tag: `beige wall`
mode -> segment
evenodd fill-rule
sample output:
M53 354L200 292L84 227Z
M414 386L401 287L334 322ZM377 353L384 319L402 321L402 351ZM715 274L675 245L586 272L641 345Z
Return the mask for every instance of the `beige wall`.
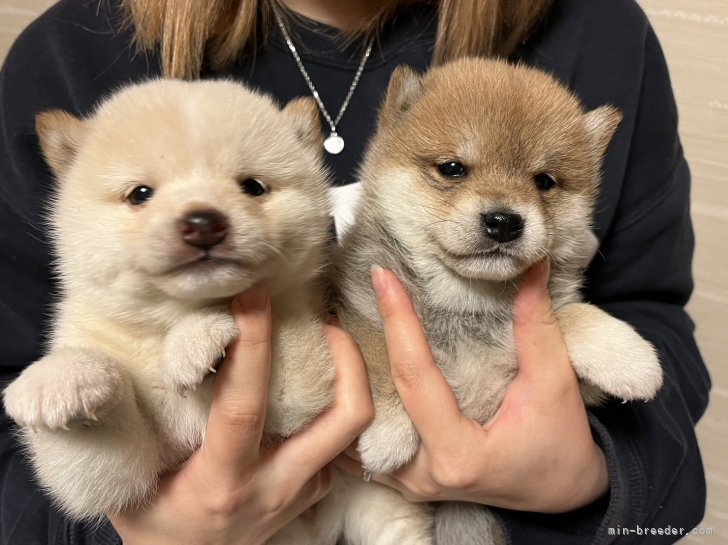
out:
M680 128L685 150L693 172L692 208L697 240L694 270L697 288L688 308L697 324L698 342L713 378L711 402L707 413L698 426L698 434L706 468L708 484L708 508L702 526L714 528L714 536L691 536L682 542L688 544L709 544L728 543L728 438L726 422L728 415L728 368L725 361L728 343L728 184L728 21L728 3L724 0L639 0L651 20L662 43L670 68L681 117Z
M41 12L55 2L51 0L0 0L0 59L4 59L6 53L18 33L34 19Z
M728 247L725 241L728 235L728 96L728 3L724 0L639 0L652 22L662 42L670 67L681 116L681 131L687 156L692 167L694 181L692 203L697 239L695 266L696 290L689 308L697 324L698 341L712 374L714 383L711 406L697 429L708 476L708 510L702 526L714 528L715 534L711 537L689 537L682 542L688 544L728 543L728 438L725 421L728 416L728 368L724 363L728 325ZM0 0L0 60L19 31L52 2L48 0Z

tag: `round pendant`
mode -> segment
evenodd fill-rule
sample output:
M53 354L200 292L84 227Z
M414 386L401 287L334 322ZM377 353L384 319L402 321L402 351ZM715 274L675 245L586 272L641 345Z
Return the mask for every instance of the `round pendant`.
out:
M342 137L340 137L337 133L333 132L325 139L324 143L324 147L327 152L334 155L339 154L344 148L345 143Z

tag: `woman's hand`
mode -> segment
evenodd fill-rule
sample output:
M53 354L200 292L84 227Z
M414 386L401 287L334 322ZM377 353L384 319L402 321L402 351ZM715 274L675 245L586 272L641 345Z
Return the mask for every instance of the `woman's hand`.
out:
M224 545L261 544L287 523L326 495L332 485L328 463L359 435L372 420L373 411L364 364L354 342L339 329L328 325L326 331L336 369L334 404L307 429L272 450L263 450L260 445L265 417L270 364L270 341L271 325L270 300L263 287L256 287L235 299L232 308L241 335L230 349L216 380L213 400L203 444L179 470L162 478L157 496L147 508L112 517L111 521L126 545L167 544Z
M553 313L547 289L549 265L545 261L528 271L514 303L514 334L519 363L518 374L508 388L501 407L490 422L482 426L462 415L452 391L434 362L418 319L406 293L392 272L379 269L373 272L373 281L383 322L394 382L404 405L421 437L421 447L412 462L390 475L374 475L372 479L399 490L410 501L461 500L518 510L552 513L569 511L588 504L606 492L608 485L606 458L593 440L576 377L570 365L564 341ZM342 454L336 464L356 475L362 473L357 461ZM356 457L355 451L349 448L347 454Z

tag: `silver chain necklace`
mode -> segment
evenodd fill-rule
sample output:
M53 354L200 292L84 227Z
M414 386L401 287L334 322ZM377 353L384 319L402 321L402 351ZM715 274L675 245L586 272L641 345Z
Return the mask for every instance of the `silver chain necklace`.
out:
M327 152L334 155L339 154L344 148L345 143L342 137L337 133L336 129L342 117L357 86L373 47L373 38L368 44L346 96L341 106L335 119L332 118L323 103L290 37L280 16L277 12L274 16L289 49L317 104L322 114L330 127L330 133L324 142L324 147Z

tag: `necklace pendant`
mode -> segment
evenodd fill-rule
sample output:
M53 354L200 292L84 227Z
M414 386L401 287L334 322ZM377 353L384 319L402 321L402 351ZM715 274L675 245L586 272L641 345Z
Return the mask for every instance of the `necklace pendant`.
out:
M345 144L343 138L334 131L324 140L324 147L326 151L330 154L334 155L338 155L344 148Z

